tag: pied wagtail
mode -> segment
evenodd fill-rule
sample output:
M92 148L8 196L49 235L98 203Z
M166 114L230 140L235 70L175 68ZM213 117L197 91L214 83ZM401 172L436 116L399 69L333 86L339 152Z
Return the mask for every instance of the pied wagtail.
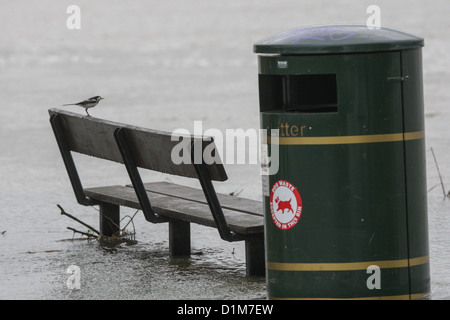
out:
M90 114L88 113L88 109L91 108L95 107L100 101L100 100L105 99L100 96L95 96L85 100L77 103L67 104L62 105L64 106L73 105L77 105L84 108L88 116L90 117Z

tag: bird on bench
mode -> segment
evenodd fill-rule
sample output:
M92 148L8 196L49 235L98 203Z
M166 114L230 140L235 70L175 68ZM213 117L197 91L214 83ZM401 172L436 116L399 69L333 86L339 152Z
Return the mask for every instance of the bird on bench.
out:
M93 97L92 97L83 101L76 103L69 104L65 104L62 106L77 105L86 109L85 110L88 116L90 117L90 114L88 113L88 109L91 108L95 107L103 98L100 96L95 96Z

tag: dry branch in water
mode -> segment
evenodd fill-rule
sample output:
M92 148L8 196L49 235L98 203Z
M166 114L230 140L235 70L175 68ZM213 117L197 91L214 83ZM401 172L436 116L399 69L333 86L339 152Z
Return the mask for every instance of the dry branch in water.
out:
M85 235L89 238L90 237L96 238L97 240L98 236L97 235L90 233L83 232L70 227L68 227L66 228L74 232L75 233L79 233L83 235Z
M71 215L66 212L65 211L58 203L57 205L58 207L61 211L61 215L65 215L74 220L78 222L94 232L99 235L101 233L98 231L94 228L80 220L75 217Z
M92 237L98 240L101 244L114 245L125 242L129 244L137 243L134 238L135 232L133 219L136 214L139 210L136 211L133 217L127 216L130 220L123 229L119 230L121 235L114 235L110 237L106 237L100 234L96 229L68 213L57 203L57 207L61 210L61 215L64 215L76 221L86 227L94 233L88 232L83 232L70 227L66 228L76 233L78 233L87 236L88 238ZM131 223L133 227L133 233L128 233L123 230ZM105 250L113 252L115 250L102 247ZM126 238L130 236L130 239Z
M443 181L439 168L435 154L433 149L431 146L431 150L434 160L437 170L440 179L442 190L443 190L444 198L447 195L445 189Z

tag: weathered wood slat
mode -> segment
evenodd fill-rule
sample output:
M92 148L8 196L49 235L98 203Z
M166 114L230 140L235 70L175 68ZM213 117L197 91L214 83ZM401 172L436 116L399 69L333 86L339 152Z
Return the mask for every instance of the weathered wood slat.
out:
M121 127L120 124L85 116L78 114L56 109L50 109L49 112L50 116L57 114L61 125L64 130L64 136L67 142L69 149L76 152L88 155L121 163L123 163L121 155L113 135L115 129Z
M148 129L110 121L93 117L89 117L78 114L57 109L49 109L50 116L57 114L64 132L69 149L76 152L121 163L123 163L123 160L114 137L114 131L118 128L123 128L125 132L128 144L133 153L133 157L138 167L175 175L197 178L197 174L194 167L191 163L186 163L176 164L172 161L171 156L173 148L179 144L179 141L172 141L172 134L168 132ZM214 163L206 166L211 180L220 181L224 181L228 179L224 168L221 163ZM213 139L204 140L200 137L188 136L184 136L183 139L189 139L192 141L198 141L202 148L201 153L203 156L203 150L208 146L214 143ZM209 147L208 150L216 148Z
M166 182L153 182L151 183L145 183L144 186L147 191L166 195L207 204L206 199L202 190ZM263 216L263 205L261 201L252 200L218 193L217 195L222 208L229 209L259 216Z
M162 216L175 219L201 224L206 226L215 227L215 223L208 205L202 203L151 192L147 192L153 208L156 212ZM140 209L139 203L133 188L124 186L111 186L107 187L89 188L84 190L88 197L98 200L124 206ZM263 217L227 209L223 209L224 215L231 231L242 234L249 234L262 233L264 229L263 224Z

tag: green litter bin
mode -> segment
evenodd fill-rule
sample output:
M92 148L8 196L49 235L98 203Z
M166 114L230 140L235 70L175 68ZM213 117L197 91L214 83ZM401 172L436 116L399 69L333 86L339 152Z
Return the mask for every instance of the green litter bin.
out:
M256 43L253 48L258 57L261 128L267 130L269 150L271 144L278 144L279 160L278 172L263 177L267 287L269 299L412 299L426 296L430 291L423 95L421 51L424 43L423 39L388 28L370 30L364 25L326 25L289 30Z

